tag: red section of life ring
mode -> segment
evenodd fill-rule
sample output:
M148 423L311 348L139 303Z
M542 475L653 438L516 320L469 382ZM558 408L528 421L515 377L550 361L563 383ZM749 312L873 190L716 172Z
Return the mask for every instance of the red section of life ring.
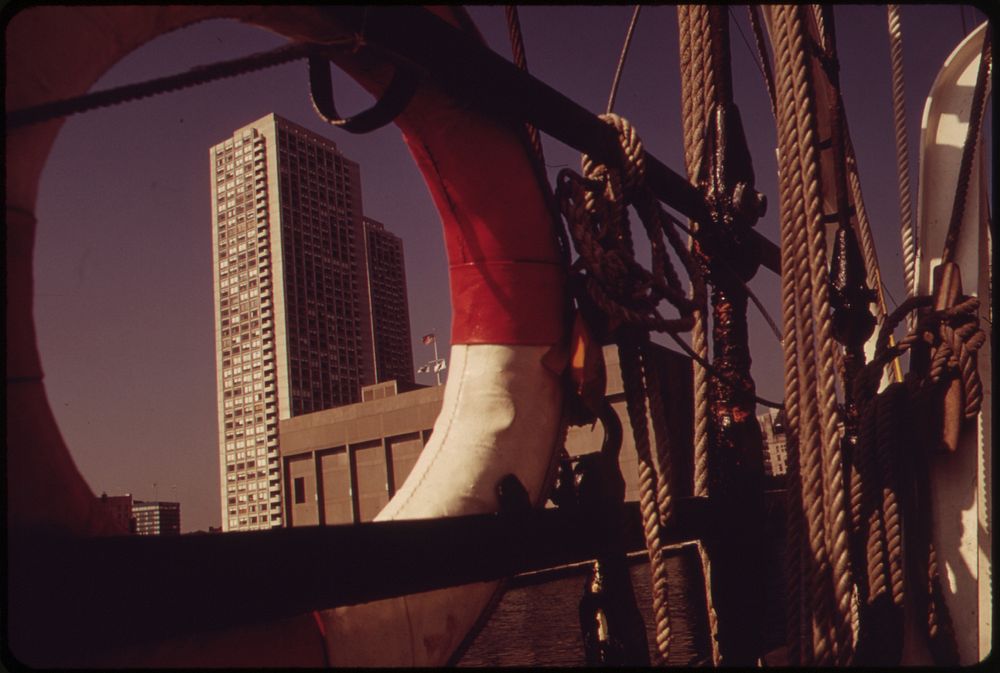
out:
M396 120L430 190L442 220L450 272L452 308L452 344L554 345L564 340L565 274L561 264L551 215L536 174L523 132L463 103L458 102L431 86L422 86ZM462 30L477 32L462 7L434 8L435 14ZM382 89L354 72L350 73L376 94Z

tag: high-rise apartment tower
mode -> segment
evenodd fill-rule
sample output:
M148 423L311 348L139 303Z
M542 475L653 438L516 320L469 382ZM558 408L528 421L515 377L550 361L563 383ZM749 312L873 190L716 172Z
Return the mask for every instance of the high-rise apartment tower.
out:
M219 436L223 530L253 530L282 525L281 470L278 449L278 419L359 401L361 386L375 382L375 366L359 165L341 155L333 142L272 114L241 128L210 150L213 204L212 215Z
M371 310L372 332L376 382L396 380L405 384L414 383L413 360L407 294L404 256L402 240L394 234L386 230L383 224L365 216L364 220L365 254L368 266L369 294Z

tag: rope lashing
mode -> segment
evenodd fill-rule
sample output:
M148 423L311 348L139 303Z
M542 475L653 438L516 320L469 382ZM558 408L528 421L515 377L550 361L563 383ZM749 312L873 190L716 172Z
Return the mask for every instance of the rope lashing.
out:
M624 169L618 170L595 162L586 155L583 160L583 176L565 168L557 178L557 194L574 243L580 256L573 266L575 281L584 285L586 296L611 319L612 329L622 324L641 326L648 330L672 333L688 331L692 325L691 312L704 297L705 289L700 270L679 235L673 222L642 182L644 173L644 155L641 142L633 127L624 119L612 114L601 117L618 129L622 148L621 159ZM652 271L647 270L636 260L627 211L629 204L636 209L650 242L652 253ZM668 253L668 242L694 284L694 297L688 298ZM680 317L666 319L657 307L664 300L678 308Z
M935 349L928 375L929 384L936 385L953 376L961 376L965 393L964 416L968 419L974 418L982 404L982 386L975 363L975 354L985 341L985 334L979 326L978 311L980 300L976 297L965 297L948 309L927 312L918 318L916 327L895 344L888 343L892 332L911 311L932 306L933 297L921 295L909 298L888 316L878 335L873 359L867 364L856 382L856 393L860 399L873 397L881 379L883 367L890 361L910 350L917 344L929 344Z
M664 662L670 654L670 616L666 601L666 570L662 556L661 531L673 523L672 481L666 420L666 404L654 365L649 358L649 330L672 334L691 329L694 308L705 305L705 286L700 267L681 238L675 221L667 215L644 183L644 153L639 135L627 120L610 113L601 117L617 130L621 150L618 166L601 165L586 155L582 160L582 176L566 169L558 174L557 195L579 258L574 264L572 277L582 302L589 302L610 320L609 333L617 334L628 410L639 460L640 505L653 578L653 604L657 627L657 650ZM636 260L628 213L629 205L637 212L650 244L653 270L646 270ZM688 296L669 252L671 248L692 282L692 297ZM679 317L666 318L658 307L664 300L678 310ZM655 448L653 452L647 426L647 403L652 420Z
M963 397L962 417L970 421L980 412L982 396L975 355L986 339L978 323L978 298L960 296L951 307L934 310L935 298L930 296L910 297L886 319L876 341L876 354L855 382L857 396L867 401L862 423L860 450L875 453L879 473L867 475L866 489L872 494L881 489L882 538L867 538L870 587L868 606L880 605L861 622L862 642L869 643L866 664L897 665L901 648L901 612L904 596L912 597L917 609L926 616L924 635L936 664L957 664L957 646L951 619L944 598L934 545L931 540L928 515L931 505L928 455L939 448L938 432L930 429L941 414L938 405L951 380L960 378ZM895 384L875 395L885 365L899 355L916 347L932 350L926 367L918 364L903 384ZM889 341L892 331L906 318L916 311L915 327L895 345ZM889 584L875 584L874 574L880 574ZM904 574L910 572L909 588L904 589ZM902 447L914 447L904 455Z

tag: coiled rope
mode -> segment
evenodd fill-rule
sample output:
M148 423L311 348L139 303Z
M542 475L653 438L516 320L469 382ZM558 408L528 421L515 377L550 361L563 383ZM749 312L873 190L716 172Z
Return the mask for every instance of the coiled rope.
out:
M928 454L936 449L932 432L913 428L915 420L935 418L940 412L935 404L952 379L962 380L964 420L973 420L980 411L982 400L975 355L986 339L978 323L979 298L962 296L951 308L929 310L935 301L929 296L910 297L888 316L877 338L875 355L855 383L857 397L870 400L863 419L861 436L864 450L872 450L865 440L876 432L876 453L885 497L882 504L885 524L885 561L880 569L887 574L889 587L880 593L873 583L870 602L890 600L895 610L882 610L882 624L876 623L873 638L899 634L887 632L886 616L892 620L888 627L898 632L904 595L912 595L918 610L926 616L924 633L936 665L957 665L957 644L951 619L944 599L934 545L930 538L930 512L931 501ZM885 364L915 347L926 348L929 342L932 350L926 376L909 375L903 384L895 384L875 395ZM909 314L918 311L914 328L896 344L890 343L889 335ZM872 644L874 653L881 647L884 660L870 663L898 664L898 651L888 660L884 638ZM869 557L870 567L879 570L877 558ZM916 447L903 456L902 445ZM907 566L910 589L904 589Z

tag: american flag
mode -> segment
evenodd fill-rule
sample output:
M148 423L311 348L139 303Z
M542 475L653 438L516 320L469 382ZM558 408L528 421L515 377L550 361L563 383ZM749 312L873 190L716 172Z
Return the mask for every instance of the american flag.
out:
M436 338L434 333L430 333L422 337L422 341L424 345L430 345L434 343Z

